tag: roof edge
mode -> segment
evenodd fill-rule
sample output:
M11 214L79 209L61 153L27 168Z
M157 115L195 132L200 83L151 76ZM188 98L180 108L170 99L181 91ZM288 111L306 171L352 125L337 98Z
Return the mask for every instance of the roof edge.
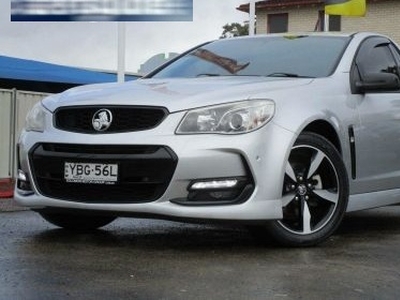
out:
M325 1L323 0L265 0L261 1L257 1L256 4L256 9L272 10L277 9L295 7L304 7L316 5L323 5ZM245 3L247 4L243 4L236 8L238 10L244 12L249 13L249 3ZM368 3L382 2L388 0L367 0Z
M301 7L313 5L319 5L324 3L324 1L322 0L295 0L277 1L272 0L268 1L260 1L256 2L256 9L268 9L266 10L272 9L283 8L297 6L301 6ZM244 12L249 12L249 3L245 4L243 4L236 8L238 10Z

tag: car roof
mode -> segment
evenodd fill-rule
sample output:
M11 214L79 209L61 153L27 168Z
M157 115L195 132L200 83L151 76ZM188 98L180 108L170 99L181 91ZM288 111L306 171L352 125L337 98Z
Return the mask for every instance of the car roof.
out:
M370 32L339 32L331 31L329 32L293 32L277 33L263 34L259 34L251 36L247 36L233 37L235 38L244 39L253 38L257 38L280 37L292 37L292 38L308 36L325 37L353 37L357 36L363 38L363 37L372 36L385 36L383 35L378 33Z

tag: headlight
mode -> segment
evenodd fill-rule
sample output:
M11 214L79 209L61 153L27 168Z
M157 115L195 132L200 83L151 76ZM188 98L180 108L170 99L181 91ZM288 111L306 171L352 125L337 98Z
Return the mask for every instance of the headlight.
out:
M26 131L34 131L43 132L45 127L45 113L44 108L41 104L40 102L36 104L35 104L31 110L29 112L26 117L26 121L25 128Z
M176 131L177 134L219 133L220 134L238 134L253 131L266 124L273 117L275 109L275 103L271 100L248 100L250 101L245 101L222 105L208 107L189 111L182 120Z

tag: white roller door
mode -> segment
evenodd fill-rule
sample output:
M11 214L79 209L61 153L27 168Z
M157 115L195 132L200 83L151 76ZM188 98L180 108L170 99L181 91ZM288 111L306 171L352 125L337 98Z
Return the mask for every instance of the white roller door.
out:
M26 115L33 105L41 100L49 94L24 91L12 90L4 90L0 89L0 178L13 178L16 174L16 145L20 133L24 126Z
M12 101L13 97L13 91L0 89L0 178L8 178L12 176L13 169L12 160L12 146L12 139L13 131L12 133L13 111L13 105Z

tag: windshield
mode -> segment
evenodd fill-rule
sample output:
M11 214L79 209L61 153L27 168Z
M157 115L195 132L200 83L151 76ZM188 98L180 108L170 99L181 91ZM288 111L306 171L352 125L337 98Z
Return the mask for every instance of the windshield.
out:
M264 76L287 77L325 77L330 75L334 70L350 38L343 36L266 36L250 38L237 38L220 40L203 45L191 51L149 77L158 78L165 78L178 77L189 78L205 76Z

